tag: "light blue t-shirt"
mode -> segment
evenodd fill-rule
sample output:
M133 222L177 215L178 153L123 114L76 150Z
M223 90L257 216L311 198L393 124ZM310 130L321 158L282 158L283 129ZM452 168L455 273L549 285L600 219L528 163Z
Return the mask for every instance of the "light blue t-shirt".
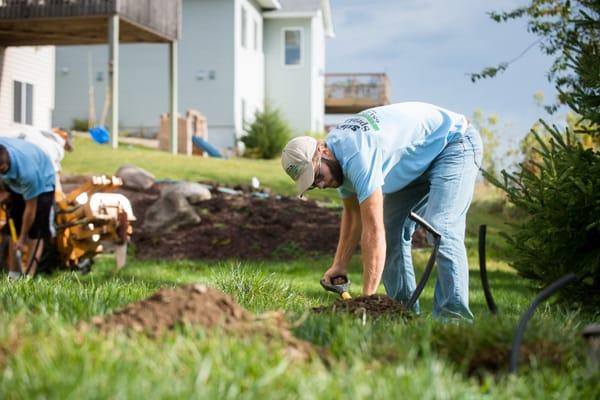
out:
M3 145L8 151L10 159L10 167L5 175L0 174L0 180L4 182L9 186L11 190L22 195L25 200L29 200L43 193L53 191L55 187L55 175L54 168L50 159L47 154L36 145L20 139L0 137L0 145Z
M468 124L467 117L430 104L417 102L406 102L368 109L346 120L331 131L325 140L327 145L340 163L344 176L344 181L338 190L343 198L356 194L360 203L369 198L376 189L381 188L384 194L399 191L421 175L441 152L448 143L465 132Z

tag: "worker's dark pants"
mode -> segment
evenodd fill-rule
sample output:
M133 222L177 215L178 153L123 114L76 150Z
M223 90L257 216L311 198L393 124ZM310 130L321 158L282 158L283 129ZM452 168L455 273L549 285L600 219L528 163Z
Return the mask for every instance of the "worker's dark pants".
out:
M384 218L387 246L386 261L383 276L384 285L389 296L397 300L407 303L416 287L415 277L411 254L411 239L416 224L408 218L411 208L426 219L441 235L440 247L436 261L438 272L438 277L435 289L433 315L442 319L463 318L474 319L469 307L468 273L469 269L464 241L465 233L466 215L471 202L475 183L482 157L482 145L480 136L477 130L470 127L465 134L449 143L422 175L402 190L384 196ZM414 311L419 312L418 302Z
M38 196L36 213L34 221L28 233L29 239L48 239L55 236L54 221L54 201L55 191L42 193ZM13 219L17 233L19 236L21 228L25 203L23 196L17 193L11 192L9 203L7 208L9 217ZM8 222L3 229L3 233L11 235Z

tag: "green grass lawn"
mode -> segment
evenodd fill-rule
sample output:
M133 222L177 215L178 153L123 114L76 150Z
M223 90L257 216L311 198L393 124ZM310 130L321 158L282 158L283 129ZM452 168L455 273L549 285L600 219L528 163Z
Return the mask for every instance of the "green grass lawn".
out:
M477 321L466 325L440 324L430 318L434 276L422 296L423 316L408 323L396 318L365 322L352 316L307 314L312 306L332 303L334 296L321 290L318 280L332 258L300 258L291 262L243 262L228 259L215 264L201 261L143 262L130 257L126 268L116 273L112 256L100 256L91 274L84 276L69 271L16 283L0 282L0 399L43 398L191 398L212 399L241 398L279 399L302 398L347 399L414 398L599 399L598 373L588 369L580 331L592 316L550 304L542 305L529 325L524 345L531 358L524 356L518 377L507 374L507 353L517 320L537 291L508 267L509 250L497 236L507 218L500 198L488 190L479 192L471 210L467 241L471 270L471 305ZM242 306L255 313L283 309L297 336L329 351L329 365L317 359L304 362L288 360L275 344L257 336L242 336L184 326L153 340L142 335L80 333L76 324L142 299L162 287L171 287L190 282L204 282L234 296ZM114 151L78 138L76 152L68 155L62 167L69 174L112 174L124 162L136 164L165 179L214 180L230 183L248 183L253 175L278 193L293 194L293 186L280 170L278 161L218 160L182 157L130 146ZM488 314L477 271L476 232L480 223L488 223L490 283L501 314L495 318ZM352 293L358 296L361 285L360 260L356 256L351 267ZM427 249L413 253L419 276L428 256ZM316 193L319 200L335 201L335 194ZM476 366L489 367L473 372Z

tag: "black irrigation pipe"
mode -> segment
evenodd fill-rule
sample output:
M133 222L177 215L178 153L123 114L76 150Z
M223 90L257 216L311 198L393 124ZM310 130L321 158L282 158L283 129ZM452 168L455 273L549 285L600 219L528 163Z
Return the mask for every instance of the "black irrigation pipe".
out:
M488 308L493 315L497 315L498 310L492 295L489 284L486 265L486 237L487 225L480 225L479 230L478 246L479 252L479 263L480 275L486 301Z
M37 253L39 246L40 242L43 238L38 238L36 242L36 244L32 253L30 254L29 258L28 265L25 271L25 275L28 275L34 262L38 263L40 261L38 260L37 259ZM37 265L36 268L37 270Z
M578 280L578 276L573 273L568 273L552 283L542 290L534 299L525 313L521 317L513 338L512 346L509 369L510 373L516 374L519 360L519 355L522 339L528 323L534 312L541 302L545 300L553 294L564 287Z
M411 310L415 304L424 288L432 271L439 248L441 239L441 234L436 231L431 225L415 213L411 211L409 217L414 221L424 227L434 238L434 243L433 250L431 254L422 277L421 278L416 288L406 306L406 310Z

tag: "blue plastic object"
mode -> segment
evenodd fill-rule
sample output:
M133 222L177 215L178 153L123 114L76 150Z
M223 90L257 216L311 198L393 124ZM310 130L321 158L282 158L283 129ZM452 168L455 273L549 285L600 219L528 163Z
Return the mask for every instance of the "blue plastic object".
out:
M198 136L192 136L192 143L199 148L207 153L209 156L217 158L224 158L217 148L212 145L202 138Z
M99 125L89 129L89 133L92 138L96 143L100 144L104 144L108 143L110 139L110 135L107 129L103 126Z

